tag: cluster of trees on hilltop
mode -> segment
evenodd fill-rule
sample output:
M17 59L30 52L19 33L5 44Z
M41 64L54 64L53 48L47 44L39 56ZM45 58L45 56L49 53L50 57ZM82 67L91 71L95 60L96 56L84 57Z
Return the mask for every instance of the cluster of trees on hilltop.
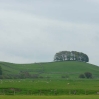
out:
M54 57L54 61L70 61L71 60L76 61L89 62L89 59L87 55L81 52L73 51L63 51L56 53Z

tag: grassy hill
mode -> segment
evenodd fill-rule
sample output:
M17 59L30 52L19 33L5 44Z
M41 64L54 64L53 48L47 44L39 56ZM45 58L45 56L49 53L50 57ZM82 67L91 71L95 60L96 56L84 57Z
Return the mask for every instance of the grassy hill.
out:
M92 73L94 78L97 79L95 78L99 78L99 67L88 63L73 61L67 61L65 62L51 62L41 63L25 64L17 64L4 62L0 62L0 66L1 66L3 71L3 75L16 75L20 73L20 71L27 72L28 72L32 75L36 75L35 74L39 75L39 77L41 77L46 78L46 77L54 79L64 79L61 77L65 77L64 76L69 79L78 79L78 76L83 73L86 72L90 72Z

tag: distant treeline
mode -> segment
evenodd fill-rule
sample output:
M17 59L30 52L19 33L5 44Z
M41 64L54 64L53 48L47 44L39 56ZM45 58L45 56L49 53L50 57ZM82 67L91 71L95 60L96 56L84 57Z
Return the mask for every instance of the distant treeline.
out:
M61 51L57 53L56 53L54 57L54 61L70 61L71 60L76 61L89 62L89 57L85 54L81 52L73 51Z

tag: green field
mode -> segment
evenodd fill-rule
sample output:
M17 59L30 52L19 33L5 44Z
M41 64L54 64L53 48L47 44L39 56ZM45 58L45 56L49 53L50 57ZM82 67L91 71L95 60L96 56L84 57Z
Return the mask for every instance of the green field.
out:
M65 62L51 62L41 63L25 64L17 64L4 62L0 62L0 66L1 66L3 71L3 75L17 75L21 72L19 71L25 71L31 74L32 75L36 75L34 74L38 75L38 77L46 78L57 79L61 79L62 76L66 76L69 79L78 79L78 76L82 73L87 72L91 72L93 74L93 78L96 79L98 79L99 77L99 67L88 63L83 62L71 61L67 61Z
M0 99L99 99L99 96L97 95L80 95L78 96L79 95L75 95L69 96L71 95L63 96L29 96L27 95L23 96L25 95L21 96L16 95L14 96L0 96Z
M99 80L39 80L41 79L37 80L27 79L28 80L24 79L20 79L14 80L8 79L10 80L1 80L0 83L0 94L3 95L23 95L21 94L26 95L56 95L54 96L59 95L75 95L73 94L78 95L96 95L99 90Z
M24 64L17 64L4 62L0 62L0 66L2 67L3 75L4 76L19 75L21 71L22 72L24 71L29 73L31 75L35 75L39 76L35 78L25 78L25 77L21 79L17 78L7 79L4 78L0 79L0 95L42 95L54 96L61 95L97 95L97 92L99 92L99 67L88 63L83 62L71 61L67 61L65 62L52 62L42 63ZM84 79L79 78L79 75L86 72L91 72L93 76L93 78L91 79L84 78ZM62 78L62 76L65 76L65 78Z

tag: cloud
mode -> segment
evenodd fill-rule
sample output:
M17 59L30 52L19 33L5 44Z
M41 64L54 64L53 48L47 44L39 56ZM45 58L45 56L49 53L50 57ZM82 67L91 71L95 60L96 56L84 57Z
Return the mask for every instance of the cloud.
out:
M95 9L92 10L91 5L88 6L88 2L83 1L83 2L77 0L74 2L73 0L66 2L68 1L57 1L57 3L54 2L56 1L44 1L46 2L38 1L33 1L31 0L22 2L14 0L12 3L11 0L8 2L0 2L1 7L0 12L0 47L0 57L2 61L6 61L18 63L38 62L47 61L53 61L54 54L59 51L66 50L68 50L72 51L73 50L83 52L87 54L90 58L90 63L97 64L99 64L98 61L98 57L96 60L95 56L97 57L99 56L98 51L98 41L99 35L98 33L99 31L98 26L99 28L98 19L97 21L99 14L91 15L95 12L99 12ZM85 3L85 8L84 8L84 3ZM83 4L81 7L81 3Z
M86 0L89 2L95 3L95 4L99 3L99 0Z

